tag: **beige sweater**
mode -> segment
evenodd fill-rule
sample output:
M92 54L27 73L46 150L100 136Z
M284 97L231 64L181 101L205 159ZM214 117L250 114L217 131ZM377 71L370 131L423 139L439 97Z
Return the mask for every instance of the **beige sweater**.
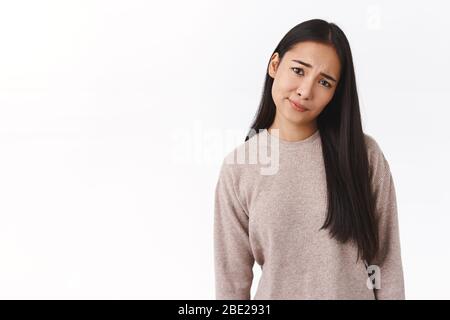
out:
M292 142L280 139L265 129L237 147L224 158L215 191L214 234L214 254L216 299L251 299L250 294L253 277L253 268L255 260L261 267L262 273L254 299L405 299L395 189L388 163L376 141L365 133L372 183L376 197L376 209L380 219L380 256L367 270L364 260L356 262L357 252L355 245L351 243L342 244L329 237L328 229L318 231L325 221L327 202L326 179L322 153L321 139L319 130L304 140ZM261 156L256 163L250 156L256 141L259 154L273 155L270 166ZM271 167L276 169L263 173L262 169ZM245 161L239 158L238 154L245 155Z

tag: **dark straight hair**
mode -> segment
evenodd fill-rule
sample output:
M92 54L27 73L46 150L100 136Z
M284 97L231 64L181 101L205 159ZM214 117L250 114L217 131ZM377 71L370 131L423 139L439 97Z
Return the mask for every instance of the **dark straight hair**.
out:
M329 229L330 236L342 243L351 241L356 244L358 253L357 260L361 257L369 263L376 256L379 249L377 224L374 205L375 201L371 190L368 157L362 125L352 56L349 43L343 31L335 24L319 19L314 19L300 23L289 31L282 39L273 53L278 52L280 59L294 46L300 42L307 41L314 41L330 45L335 48L341 64L341 75L333 97L317 118L317 125L321 135L323 156L326 174L328 201L328 207L327 216L321 229ZM266 69L266 75L260 105L245 141L251 138L250 134L255 134L263 129L268 129L274 121L276 109L271 93L273 82Z

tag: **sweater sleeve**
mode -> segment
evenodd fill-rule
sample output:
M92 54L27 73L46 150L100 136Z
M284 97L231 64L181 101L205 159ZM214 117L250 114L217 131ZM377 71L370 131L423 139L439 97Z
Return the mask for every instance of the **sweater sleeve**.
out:
M249 235L248 231L249 219L248 213L244 209L236 193L236 186L234 185L231 165L224 162L223 161L215 191L214 234L214 256L216 300L223 300L233 299L238 300L250 300L250 294L253 277L253 271L254 259L249 241Z
M405 296L404 281L401 254L398 215L397 211L396 194L394 183L387 160L377 145L374 162L374 167L372 179L374 186L376 216L378 220L379 234L379 251L376 257L370 264L379 268L379 286L374 285L374 292L377 300L404 300Z

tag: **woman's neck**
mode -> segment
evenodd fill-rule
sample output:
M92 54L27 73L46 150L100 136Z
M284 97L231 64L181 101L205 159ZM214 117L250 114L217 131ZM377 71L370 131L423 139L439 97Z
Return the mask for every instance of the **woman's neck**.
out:
M279 137L279 139L287 141L292 142L303 140L309 137L317 131L317 127L316 123L306 126L297 126L290 124L286 124L280 125L274 122L269 128L269 133ZM274 129L278 129L278 132L272 131Z

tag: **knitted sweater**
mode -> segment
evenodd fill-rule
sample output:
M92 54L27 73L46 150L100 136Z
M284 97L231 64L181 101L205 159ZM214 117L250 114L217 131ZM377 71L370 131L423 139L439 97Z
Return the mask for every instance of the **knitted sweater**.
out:
M214 262L216 299L241 299L250 300L254 261L260 266L262 271L255 295L254 300L271 299L405 299L396 198L394 185L388 163L377 142L369 134L364 134L368 153L371 183L376 200L376 214L379 221L379 240L380 250L375 261L369 264L361 259L357 261L357 247L353 242L341 243L330 237L328 228L320 230L326 218L327 198L326 177L322 151L320 130L303 140L291 142L282 139L264 129L226 155L222 163L215 191L214 228ZM256 154L257 159L251 157Z

